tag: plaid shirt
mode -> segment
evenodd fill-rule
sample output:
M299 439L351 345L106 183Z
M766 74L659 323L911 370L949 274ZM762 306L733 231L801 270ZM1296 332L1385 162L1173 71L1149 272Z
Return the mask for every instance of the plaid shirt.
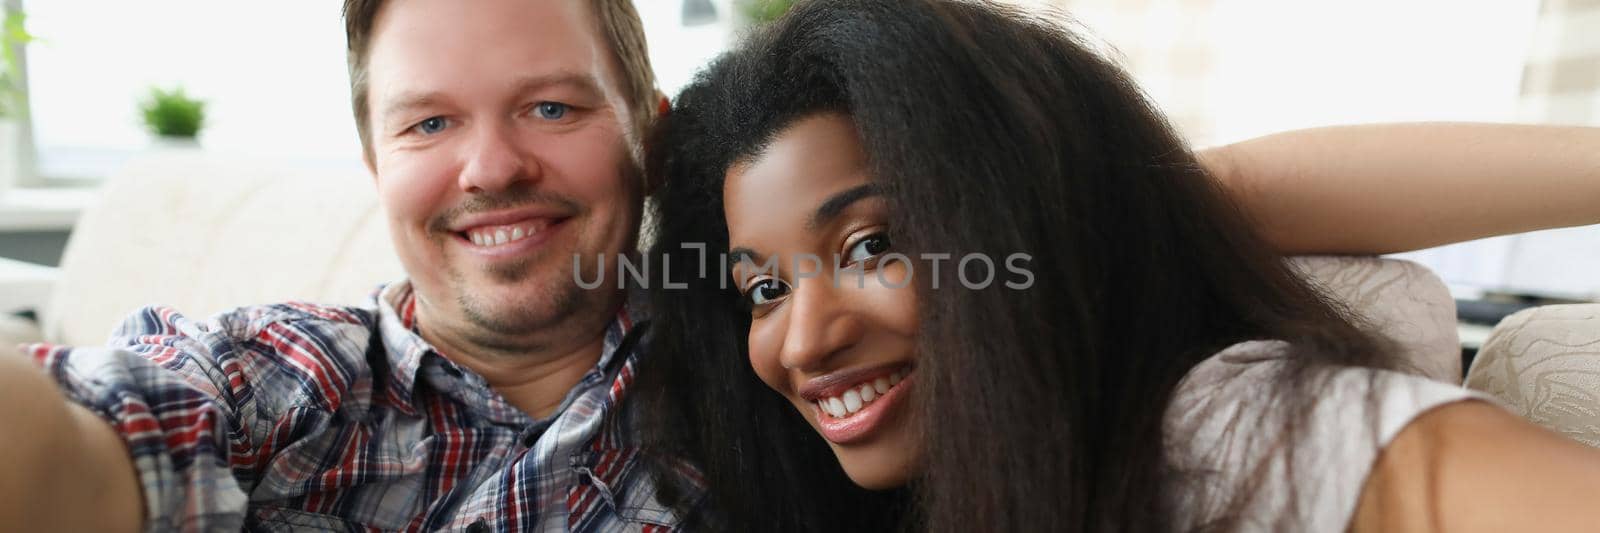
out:
M620 404L633 379L636 360L629 310L623 310L607 331L602 359L569 393L554 416L537 421L508 403L481 377L439 355L416 333L412 292L408 282L386 287L370 308L325 307L299 303L242 308L201 323L166 308L147 308L131 316L114 335L109 349L31 346L28 353L57 380L67 395L107 419L127 443L143 489L148 530L262 530L673 531L680 518L658 502L645 462L655 461L680 475L692 498L700 497L699 479L692 468L672 459L646 453L629 442L633 428Z

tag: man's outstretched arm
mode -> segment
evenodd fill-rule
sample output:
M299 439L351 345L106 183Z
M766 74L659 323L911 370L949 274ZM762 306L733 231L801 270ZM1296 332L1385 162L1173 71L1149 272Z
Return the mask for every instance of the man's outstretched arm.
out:
M0 348L0 523L14 531L141 531L144 505L131 457L112 427L87 409L67 401L45 374L10 347Z
M1413 250L1502 234L1600 223L1600 128L1452 123L1420 123L1329 127L1281 133L1199 152L1201 159L1243 206L1268 241L1286 254L1378 254Z

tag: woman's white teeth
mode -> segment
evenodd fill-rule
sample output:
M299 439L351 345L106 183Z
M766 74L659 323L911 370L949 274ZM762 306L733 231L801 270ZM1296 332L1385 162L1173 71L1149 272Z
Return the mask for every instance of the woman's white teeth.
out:
M852 414L859 411L863 405L862 399L857 390L850 390L842 396L847 411Z
M826 408L830 415L837 417L843 417L847 412L841 399L834 397L835 398L830 398L825 401Z
M864 383L837 396L821 399L816 402L818 408L835 418L842 418L855 414L885 394L903 379L905 371L901 370L889 376L878 378L870 382Z

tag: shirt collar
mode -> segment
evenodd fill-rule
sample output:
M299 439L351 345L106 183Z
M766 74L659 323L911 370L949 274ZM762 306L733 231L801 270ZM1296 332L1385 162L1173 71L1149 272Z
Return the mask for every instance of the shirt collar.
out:
M432 348L415 330L415 305L413 289L409 281L402 281L385 286L374 296L379 318L378 330L389 369L389 383L402 401L398 402L403 409L413 406L412 398L416 377L424 356L432 352Z
M404 408L414 407L413 396L418 375L430 358L437 358L444 366L465 372L470 372L449 362L422 338L416 327L416 304L413 286L407 279L384 287L373 296L379 317L378 332L389 368L389 381ZM629 291L624 305L607 329L602 355L595 368L578 383L576 388L581 388L594 379L608 380L615 378L619 368L633 361L638 346L630 347L628 354L618 354L621 342L634 327L637 320L645 320L648 316L646 295L640 290ZM614 401L620 400L624 390L618 385L632 381L628 379L614 383L610 395ZM624 357L627 361L618 361L618 357Z

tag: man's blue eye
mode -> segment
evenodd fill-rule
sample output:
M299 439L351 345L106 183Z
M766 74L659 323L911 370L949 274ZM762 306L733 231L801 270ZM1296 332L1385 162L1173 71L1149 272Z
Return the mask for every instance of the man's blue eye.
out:
M448 124L444 118L440 117L430 117L417 124L414 128L419 132L425 135L431 135L442 131Z
M547 120L558 120L564 117L570 108L565 104L553 102L542 102L536 108L536 112L540 118Z

